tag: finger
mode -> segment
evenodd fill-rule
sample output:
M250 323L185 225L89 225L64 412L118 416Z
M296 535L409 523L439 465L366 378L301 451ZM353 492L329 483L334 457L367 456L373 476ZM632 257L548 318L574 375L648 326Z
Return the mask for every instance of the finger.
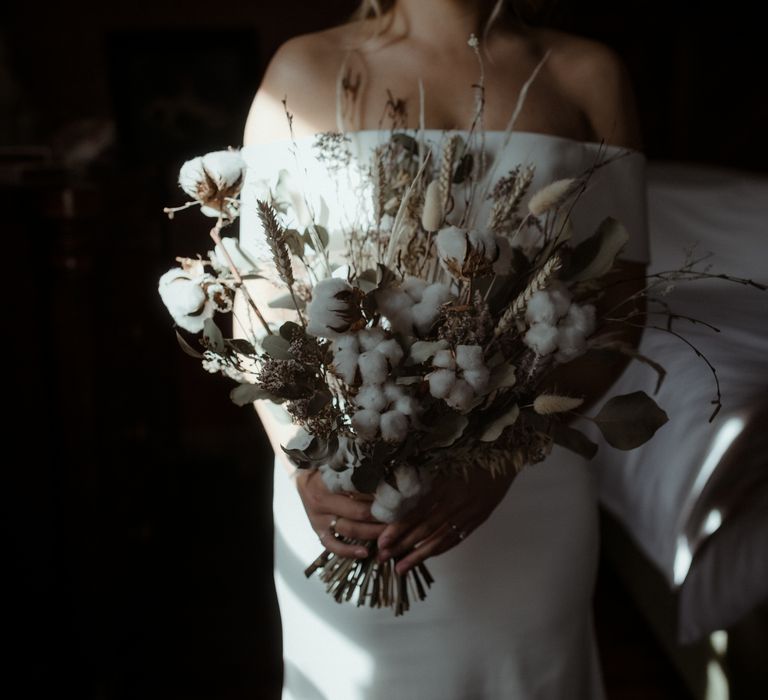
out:
M397 542L415 527L424 522L425 518L439 505L436 499L437 494L429 494L411 511L402 518L388 525L379 538L378 544L379 550L388 550L395 546Z
M342 495L319 491L319 493L312 492L311 499L311 506L316 513L321 513L351 520L373 523L380 523L371 515L371 502L354 500Z
M329 530L319 532L318 534L321 544L329 551L341 557L360 559L365 558L369 555L369 551L365 546L358 544L351 544L345 543L342 539L335 537L333 533Z
M392 557L396 558L409 553L418 543L427 540L444 527L454 514L455 510L443 504L435 507L426 518L414 523L412 527L403 533L399 539L380 552L382 561Z
M347 519L348 518L338 517L335 527L335 531L346 538L372 541L377 539L387 526L384 524L376 524Z
M402 575L414 567L428 558L444 552L452 548L461 541L456 533L451 530L449 526L443 526L428 539L420 543L418 547L412 551L400 561L396 564L396 573Z

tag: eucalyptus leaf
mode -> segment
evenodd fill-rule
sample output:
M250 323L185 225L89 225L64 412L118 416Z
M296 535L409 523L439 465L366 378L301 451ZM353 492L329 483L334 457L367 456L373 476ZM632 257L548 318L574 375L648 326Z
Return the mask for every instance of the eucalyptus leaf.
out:
M330 403L332 396L329 391L318 391L312 396L307 405L307 414L310 416L314 416L319 413L322 409Z
M378 466L370 459L366 459L358 466L354 468L351 478L353 484L358 491L362 493L373 493L378 486L383 475L384 471L382 467Z
M516 383L516 367L505 362L493 368L491 372L489 381L488 392L499 389L513 387Z
M223 335L213 319L209 318L204 320L203 338L207 347L218 353L223 353L225 350L225 344Z
M290 321L283 323L279 330L279 335L290 342L297 334L303 337L304 333L303 328L299 324Z
M329 244L330 238L328 230L324 227L319 225L315 225L315 230L320 241L323 247L327 248Z
M269 301L267 305L271 308L296 310L296 305L293 297L290 293L278 296ZM303 310L307 304L301 299L297 299L299 308Z
M284 238L291 252L295 255L301 257L304 253L304 249L305 243L299 231L295 229L287 229L284 233Z
M453 184L460 184L465 181L472 171L473 165L473 157L471 153L466 153L460 160L452 179Z
M498 439L506 428L514 424L517 420L520 414L520 410L518 405L514 404L510 409L489 424L481 435L480 440L484 442L493 442Z
M668 419L667 415L644 391L638 391L629 394L617 396L610 399L593 419L609 444L618 449L627 450L633 449L647 442Z
M239 406L244 406L258 400L266 399L274 401L276 404L282 401L256 384L242 383L230 391L230 398L232 402Z
M615 219L609 217L604 219L594 234L576 246L572 252L566 268L563 274L563 279L572 282L580 282L601 277L612 270L615 259L629 240L629 235L625 227Z
M268 335L263 338L261 342L263 351L275 359L282 360L289 360L293 358L289 350L290 342L280 335Z
M203 354L193 348L179 332L180 331L176 330L176 337L179 344L183 352L188 355L196 359L203 359Z
M469 422L467 416L455 413L444 416L437 425L433 426L429 433L425 436L421 444L422 449L429 449L439 447L447 447L451 445L459 439L463 433Z
M418 143L411 135L399 132L394 134L391 139L393 142L399 145L410 153L414 155L418 154Z

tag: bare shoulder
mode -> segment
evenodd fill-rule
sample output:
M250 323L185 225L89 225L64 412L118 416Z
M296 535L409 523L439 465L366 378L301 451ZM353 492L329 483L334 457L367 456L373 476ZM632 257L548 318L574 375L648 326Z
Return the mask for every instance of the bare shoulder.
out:
M589 122L596 140L605 140L606 143L640 149L640 139L634 94L628 72L623 61L616 51L602 43L582 37L553 30L541 30L536 33L542 49L550 51L550 69L564 94L579 107Z
M335 84L348 47L352 46L355 31L360 31L356 25L344 25L323 31L297 36L281 45L270 61L250 109L244 132L244 144L260 143L289 138L289 130L286 110L292 114L294 131L297 136L335 128L335 121L331 123L331 116L335 114Z

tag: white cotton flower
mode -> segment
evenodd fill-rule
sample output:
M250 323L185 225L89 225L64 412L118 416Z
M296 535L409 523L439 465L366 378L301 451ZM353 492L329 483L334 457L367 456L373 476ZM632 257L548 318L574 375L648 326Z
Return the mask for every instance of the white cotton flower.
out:
M556 317L559 319L566 315L571 305L571 295L566 285L559 281L555 281L547 290L550 300L554 306Z
M447 369L438 369L427 375L430 393L434 398L443 399L447 398L456 382L456 375L454 371Z
M525 316L526 320L531 324L537 323L551 325L555 325L558 318L555 305L552 299L546 290L537 290L531 297L527 304Z
M353 352L359 355L360 349L357 333L347 333L342 335L339 335L331 341L331 346L334 353L341 351L348 351Z
M405 465L401 465L395 469L394 474L398 490L406 500L412 498L421 493L422 487L418 474L415 468Z
M396 401L400 398L405 395L403 388L391 381L387 381L383 386L383 390L388 402L392 402Z
M307 320L306 330L309 334L319 337L333 338L349 329L352 324L360 318L361 312L354 298L354 289L344 280L332 277L319 281L312 290L312 299L306 308Z
M524 343L535 352L539 355L543 356L551 353L557 348L558 332L557 327L544 323L533 323L523 338Z
M432 359L433 366L438 368L455 369L456 363L452 352L449 348L437 351Z
M595 328L595 306L588 304L579 304L573 303L570 307L566 316L563 320L565 324L578 330L585 336L591 335Z
M495 259L498 253L497 238L495 234L490 230L478 229L473 229L468 232L467 236L469 244L475 253L483 255L486 259Z
M388 364L385 356L375 350L361 353L358 359L358 366L360 370L361 377L364 384L384 384L388 375Z
M334 353L332 365L333 371L349 385L355 384L357 375L358 367L359 354L356 350L348 349L344 349Z
M405 277L405 278L401 284L401 289L415 302L421 301L424 290L428 285L428 282L418 277L409 275Z
M377 487L374 496L374 500L379 503L383 507L392 511L396 511L400 506L404 497L398 490L382 479Z
M556 360L561 363L567 362L577 357L582 354L586 348L586 336L580 329L574 326L566 325L558 327L557 343L558 351L555 356Z
M388 288L376 292L375 297L377 303L378 309L390 324L391 329L395 332L411 335L413 331L413 324L412 309L414 305L413 299L406 293L398 288Z
M208 299L214 306L217 311L227 313L231 311L233 307L233 298L228 287L216 282L206 285L206 295Z
M389 338L378 344L375 350L385 356L391 367L397 367L403 359L404 353L400 345L394 338Z
M458 345L456 348L456 362L459 367L464 370L470 370L479 369L485 366L483 359L483 348L479 345Z
M340 493L343 489L340 478L340 473L326 465L322 465L318 469L325 487L332 493Z
M419 410L419 405L415 398L407 395L403 395L395 400L393 407L396 410L408 416L416 416Z
M449 285L441 283L435 283L425 287L421 301L414 305L412 309L413 318L413 322L419 334L423 335L427 333L439 316L441 306L452 298Z
M452 260L452 263L460 268L463 264L466 258L468 250L468 231L455 226L450 226L440 230L435 239L437 253L441 261L448 263Z
M477 369L465 370L463 373L463 379L472 386L473 390L478 394L482 394L486 392L489 384L490 374L490 370L486 367L482 367Z
M359 438L363 440L371 440L375 439L379 429L381 414L377 411L366 409L362 409L355 412L351 417L352 426Z
M409 423L406 415L397 410L390 410L381 414L380 426L382 439L388 442L397 443L402 443L407 438Z
M457 379L453 385L449 394L445 400L447 404L456 410L463 412L469 410L475 398L475 394L473 389L469 383L462 379Z
M215 270L220 273L231 274L231 269L229 263L224 253L224 250L228 254L238 272L242 275L250 274L257 271L258 266L242 249L237 238L229 236L221 238L221 243L216 245L215 249L207 254Z
M226 199L236 197L242 187L246 165L238 151L228 150L212 152L185 162L179 171L179 185L190 196L204 205L201 209L205 215L216 217L223 213L229 216L235 215L237 210Z
M373 327L360 330L357 335L360 346L364 352L376 349L379 344L385 340L385 332L379 327Z
M192 333L197 333L203 330L205 320L212 317L215 311L214 305L208 298L203 286L204 282L211 283L215 279L208 275L199 275L193 278L181 268L173 268L162 275L159 281L158 290L161 298L177 325Z
M371 506L371 513L372 517L382 523L391 523L396 521L398 516L398 512L384 507L380 502L374 500Z
M314 438L314 436L308 432L304 427L299 427L292 437L288 441L285 445L286 449L295 449L304 450L309 447L310 444Z
M380 412L384 411L388 404L388 400L380 385L370 384L364 384L360 389L355 397L355 404L362 408Z

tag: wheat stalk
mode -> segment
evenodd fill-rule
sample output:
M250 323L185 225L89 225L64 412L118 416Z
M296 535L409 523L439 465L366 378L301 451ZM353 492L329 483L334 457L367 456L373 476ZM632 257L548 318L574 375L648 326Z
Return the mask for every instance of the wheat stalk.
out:
M448 206L450 201L455 157L460 138L458 135L453 135L449 139L442 152L442 155L438 180L440 192L443 198L442 205L442 210L444 214L448 212Z
M559 254L553 254L533 277L525 288L513 301L501 317L493 335L498 337L512 328L516 320L525 310L533 294L545 288L551 278L561 267L561 260Z

